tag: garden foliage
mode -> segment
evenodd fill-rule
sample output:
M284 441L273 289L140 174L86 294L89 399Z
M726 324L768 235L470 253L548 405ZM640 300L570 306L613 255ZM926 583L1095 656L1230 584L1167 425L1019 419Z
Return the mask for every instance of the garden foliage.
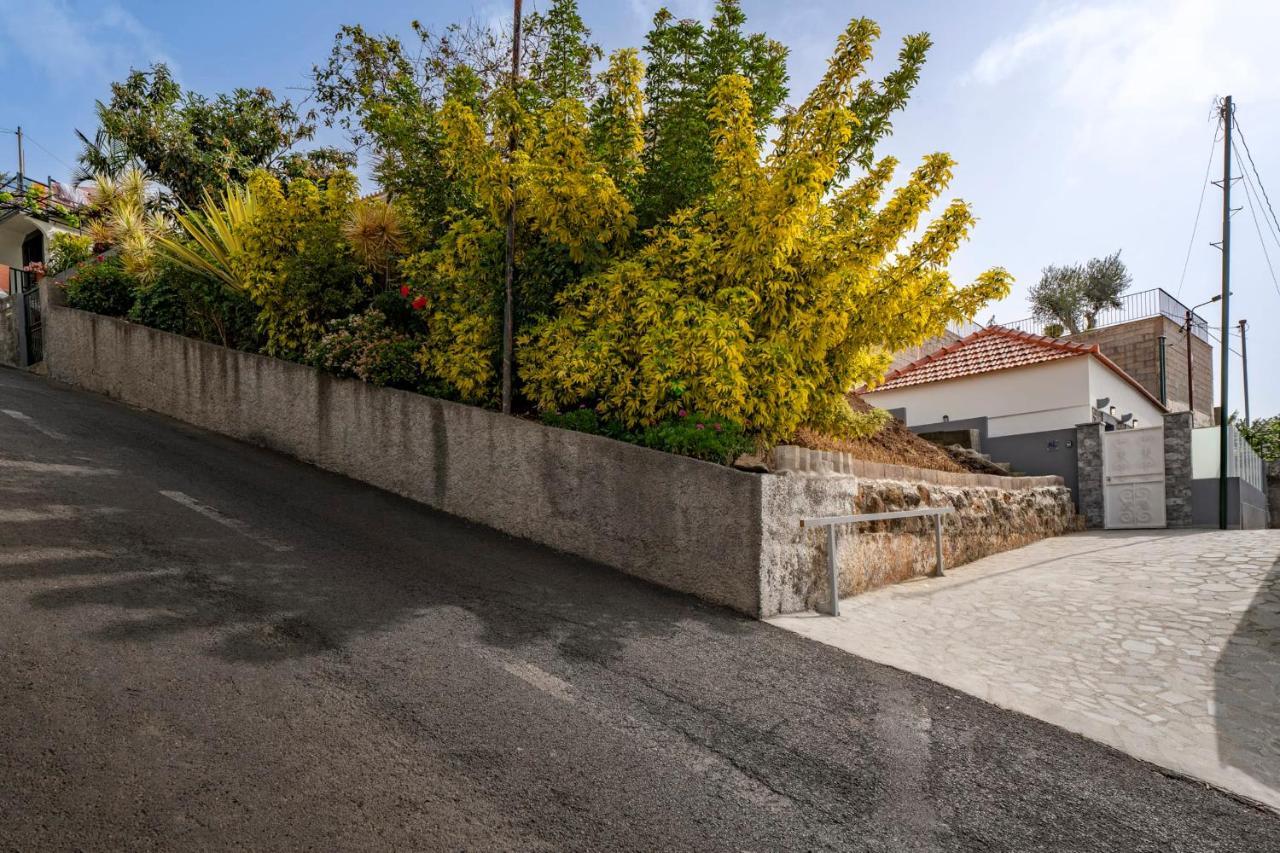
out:
M552 423L724 463L754 444L787 440L803 427L839 436L873 433L884 419L850 410L846 394L881 377L892 352L930 338L1008 291L1009 275L994 268L967 285L952 283L946 266L975 219L960 199L936 207L955 167L947 154L930 154L898 185L895 160L874 155L919 78L930 39L908 36L890 73L876 81L865 73L879 29L865 18L850 22L820 83L801 104L787 108L786 48L762 34L749 34L738 0L720 0L708 25L659 11L642 49L620 49L604 60L573 0L553 0L545 12L525 17L524 77L511 86L507 34L485 27L455 26L437 34L415 24L416 46L346 26L313 78L319 119L349 132L353 151L370 150L380 194L360 199L344 154L287 154L313 127L265 89L207 98L180 89L161 65L116 84L83 160L102 166L92 240L118 248L121 257L67 289L76 302L162 328L301 361L365 381L491 406L497 397L508 218L513 216L518 388L524 404Z

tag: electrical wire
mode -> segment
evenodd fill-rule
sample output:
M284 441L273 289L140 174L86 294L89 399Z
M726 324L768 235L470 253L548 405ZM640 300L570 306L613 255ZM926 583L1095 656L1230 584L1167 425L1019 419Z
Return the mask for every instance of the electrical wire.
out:
M29 136L24 134L24 138L31 142L34 145L66 168L75 171L75 167L72 166L44 146L37 140Z
M1196 236L1211 172L1214 154L1220 138L1218 131L1222 124L1220 118L1218 124L1214 127L1213 137L1209 151L1209 155L1192 231L1177 291L1175 295L1179 297L1183 288L1189 267L1189 263L1195 243Z
M1272 232L1272 236L1277 238L1277 242L1280 243L1280 237L1276 236L1280 229L1280 219L1277 218L1268 195L1263 184L1240 124L1232 114L1233 122L1246 153L1248 162L1253 172L1266 207L1265 218L1268 212L1271 218L1268 222L1269 228Z
M1278 295L1280 295L1280 281L1277 277L1275 269L1272 263L1257 215L1257 202L1255 198L1256 191L1253 186L1253 182L1247 170L1241 170L1246 198L1259 240L1271 279ZM1234 144L1232 146L1238 157L1239 153Z

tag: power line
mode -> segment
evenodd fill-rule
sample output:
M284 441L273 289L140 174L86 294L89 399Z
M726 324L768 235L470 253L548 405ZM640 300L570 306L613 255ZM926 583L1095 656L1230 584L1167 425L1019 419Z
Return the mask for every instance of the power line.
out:
M1207 189L1215 151L1219 140L1218 129L1221 125L1221 119L1214 128L1213 137L1209 151L1209 155L1192 231L1176 295L1179 296L1183 287L1193 249Z
M24 138L32 143L38 148L43 151L63 166L75 172L75 168L62 159L40 143L40 142L32 137L28 134L24 134Z
M1239 122L1233 116L1234 126L1244 147L1250 167L1254 174L1263 199L1266 205L1266 209L1270 214L1269 226L1280 231L1280 222L1277 218L1256 166ZM1275 230L1272 235L1275 236Z
M1256 192L1253 186L1253 182L1247 170L1241 171L1247 201L1271 279L1278 295L1280 295L1280 282L1277 278L1276 273L1268 252L1266 242L1263 237L1257 214L1257 207ZM1233 148L1239 158L1239 152L1233 144Z

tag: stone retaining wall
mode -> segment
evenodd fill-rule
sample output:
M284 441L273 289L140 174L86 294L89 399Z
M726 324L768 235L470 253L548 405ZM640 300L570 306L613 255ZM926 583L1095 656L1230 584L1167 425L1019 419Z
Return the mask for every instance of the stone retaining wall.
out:
M822 532L799 527L802 517L951 503L959 514L947 520L946 558L953 565L1076 527L1070 492L1041 478L1024 478L1020 488L1000 489L985 483L986 475L955 475L867 463L857 472L827 475L753 474L406 392L335 378L305 366L220 347L122 321L58 306L57 292L46 287L46 368L51 378L302 459L460 517L619 569L635 576L757 617L816 607L825 588L826 544ZM933 543L916 522L878 523L841 539L842 591L848 594L932 571ZM973 481L940 483L946 477L975 477Z
M947 485L913 479L870 479L853 476L790 475L764 478L762 602L767 611L782 613L829 606L826 529L799 527L802 517L885 512L933 506L953 506L956 513L944 517L944 561L948 568L1055 535L1082 529L1069 489L1055 483L1008 490L984 485ZM844 597L935 572L933 521L930 517L862 523L839 528L837 551L840 596Z

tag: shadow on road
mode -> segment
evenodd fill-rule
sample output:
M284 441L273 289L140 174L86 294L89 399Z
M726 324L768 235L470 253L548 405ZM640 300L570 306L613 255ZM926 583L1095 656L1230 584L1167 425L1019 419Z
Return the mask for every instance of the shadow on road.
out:
M8 505L33 508L19 525L9 524L1 543L21 546L24 558L0 556L0 582L57 578L31 595L34 606L59 611L82 609L87 630L101 640L150 643L184 631L213 631L217 637L210 653L229 661L264 663L343 649L354 637L382 632L436 610L460 608L479 622L479 643L510 649L537 642L555 642L565 657L609 662L627 642L671 635L693 620L715 633L740 633L754 624L681 595L660 591L601 566L473 525L401 498L262 450L232 444L235 452L209 459L210 493L234 495L237 518L294 546L291 552L279 554L174 506L158 494L133 494L114 469L92 479L99 488L87 490L82 472L12 470L5 488ZM42 511L52 496L64 503L58 512ZM211 457L226 441L203 439Z
M1219 755L1222 763L1237 768L1268 787L1280 791L1280 561L1276 561L1215 665L1215 710Z

